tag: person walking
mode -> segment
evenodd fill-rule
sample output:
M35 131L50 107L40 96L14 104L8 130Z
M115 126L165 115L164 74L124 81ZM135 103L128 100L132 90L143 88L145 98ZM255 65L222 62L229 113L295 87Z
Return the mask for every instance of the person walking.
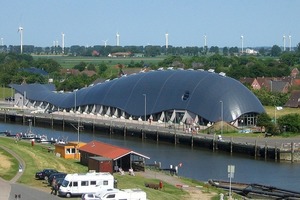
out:
M53 192L56 196L57 192L57 188L56 190L57 185L56 182L56 178L54 175L51 185L51 194L53 194Z

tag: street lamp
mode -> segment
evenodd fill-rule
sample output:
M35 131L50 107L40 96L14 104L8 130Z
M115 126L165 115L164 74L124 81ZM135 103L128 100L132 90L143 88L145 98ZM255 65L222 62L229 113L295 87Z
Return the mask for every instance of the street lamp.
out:
M220 101L221 105L221 136L223 133L223 101Z
M145 94L143 94L144 98L144 103L145 101L144 106L144 120L146 123L146 118L147 104L147 95Z
M75 90L74 104L74 112L76 115L76 102L77 104L76 100L77 102L77 98L76 94L77 90Z
M284 108L280 106L275 106L275 111L274 118L274 122L275 126L277 122L276 119L276 111L282 110Z

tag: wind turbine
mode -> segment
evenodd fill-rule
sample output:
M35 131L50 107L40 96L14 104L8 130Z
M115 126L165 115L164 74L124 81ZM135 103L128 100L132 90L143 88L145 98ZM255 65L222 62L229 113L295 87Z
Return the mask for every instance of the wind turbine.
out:
M165 41L166 49L168 49L169 38L169 34L167 32L165 35Z
M245 36L241 35L241 52L243 55L244 50L243 52L244 44L244 37Z
M119 46L120 44L120 35L117 31L116 38L116 45Z
M205 33L204 38L204 49L207 45L207 37Z
M283 51L287 50L286 49L286 37L287 36L283 35Z
M23 27L19 26L18 31L20 34L20 52L22 55L23 49Z
M292 36L290 34L289 37L289 48L291 52L292 47L291 46L292 41L290 40L292 40Z
M102 40L104 43L104 47L106 48L108 40Z
M64 54L65 40L65 35L66 34L62 33L62 54Z

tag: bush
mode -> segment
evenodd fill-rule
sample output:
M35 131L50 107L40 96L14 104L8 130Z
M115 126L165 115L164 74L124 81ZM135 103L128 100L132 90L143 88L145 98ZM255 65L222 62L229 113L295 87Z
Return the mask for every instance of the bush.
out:
M300 131L300 115L298 114L287 114L289 115L285 115L279 118L278 118L277 122L279 127L281 131L286 132L299 133Z

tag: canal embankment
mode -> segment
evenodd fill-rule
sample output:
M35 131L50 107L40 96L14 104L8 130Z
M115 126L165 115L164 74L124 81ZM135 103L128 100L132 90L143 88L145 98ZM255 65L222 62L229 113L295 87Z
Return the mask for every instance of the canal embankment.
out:
M300 138L285 138L263 137L252 138L244 137L226 137L224 134L221 141L215 134L206 134L187 132L183 126L179 124L171 127L166 123L148 122L117 118L86 114L78 114L62 112L57 112L49 114L45 113L36 113L26 112L25 110L5 109L0 109L0 121L7 123L17 123L27 125L29 120L32 122L33 126L39 126L51 128L57 128L64 130L76 127L78 132L82 130L92 132L96 134L100 132L112 135L116 135L124 137L124 139L132 137L139 138L141 141L146 140L152 140L158 142L164 142L171 143L175 145L187 145L185 146L210 149L213 151L223 151L232 154L244 154L256 158L271 159L277 161L282 161L295 162L300 161Z

